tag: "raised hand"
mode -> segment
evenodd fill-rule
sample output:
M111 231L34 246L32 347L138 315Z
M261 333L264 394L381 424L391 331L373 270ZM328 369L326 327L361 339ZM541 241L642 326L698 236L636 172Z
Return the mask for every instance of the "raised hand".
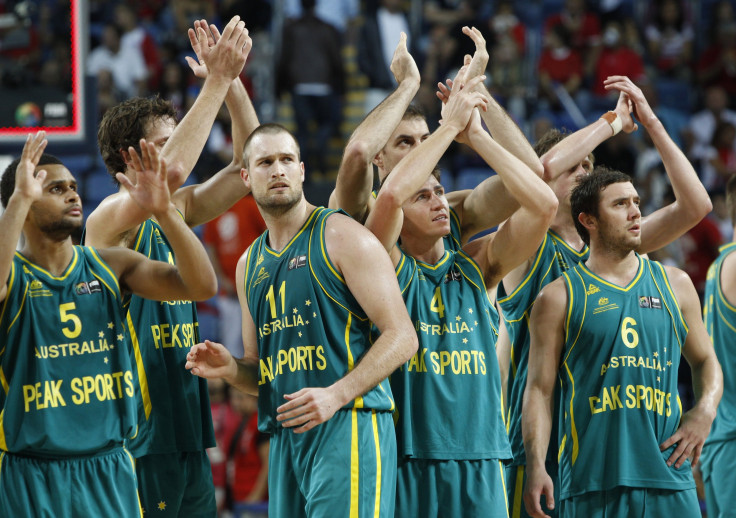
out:
M437 97L441 100L444 105L447 102L454 83L458 78L462 77L464 78L467 74L467 70L469 67L472 59L470 55L465 55L463 67L461 67L456 75L455 79L446 79L446 84L439 82L437 83L438 89L436 93Z
M458 77L464 77L464 66L458 74L455 80L447 103L442 106L442 125L453 125L458 133L464 130L470 119L474 108L486 110L489 101L487 97L479 92L475 91L475 87L486 78L483 76L477 76L471 79L465 84L458 80Z
M626 133L631 133L637 130L638 126L632 117L633 104L627 94L621 92L618 99L615 111L622 123L622 130Z
M46 135L44 131L40 131L34 135L29 134L23 149L16 171L15 188L14 193L18 193L32 202L37 200L42 196L43 190L43 183L47 175L46 170L42 170L34 175L35 170L46 147L48 142L45 138Z
M205 65L207 70L207 76L215 75L230 80L238 77L243 68L248 55L252 47L252 41L243 21L235 15L225 27L221 35L216 32L212 32L212 25L210 25L210 36L202 25L207 23L202 19L196 29L196 41L192 41L192 37L190 34L190 43L197 47L202 54L197 65ZM214 45L210 47L208 42L211 36Z
M476 48L468 67L467 74L467 79L469 79L485 73L489 59L489 55L486 46L486 42L480 31L474 27L470 28L464 25L462 32L471 38L475 44Z
M607 90L616 90L627 95L628 99L632 104L632 111L637 120L646 127L656 120L656 116L647 101L641 90L626 76L610 76L604 82L604 88Z
M408 51L406 43L407 35L403 32L401 32L400 40L394 53L390 67L391 72L393 73L394 77L399 84L408 79L413 79L418 83L420 80L420 74L414 59Z
M196 55L197 61L189 56L185 57L186 61L197 78L204 79L208 76L208 71L206 63L211 49L221 37L219 31L215 25L208 25L205 19L194 21L194 28L188 29L188 34L191 46Z
M140 143L141 152L140 156L131 145L128 150L131 158L131 167L135 174L135 184L126 176L122 173L117 173L115 178L127 189L130 196L142 209L155 215L163 213L169 210L171 203L170 191L167 181L167 171L165 161L159 157L158 151L154 143L147 142L141 138Z

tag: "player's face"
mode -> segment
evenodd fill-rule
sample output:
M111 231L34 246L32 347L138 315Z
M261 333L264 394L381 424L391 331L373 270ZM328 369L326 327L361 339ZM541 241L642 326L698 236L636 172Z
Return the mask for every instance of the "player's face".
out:
M43 194L41 198L32 204L28 218L35 223L40 230L54 239L64 240L74 231L82 227L83 219L81 200L78 194L76 181L65 166L57 164L37 166L36 171L44 169L48 172L43 185Z
M144 137L149 142L153 142L160 154L163 147L173 133L173 132L176 127L176 122L169 118L157 118L152 120L146 125Z
M432 175L425 183L403 206L404 220L401 235L425 235L431 237L442 237L450 232L450 222L449 205L445 196L444 188Z
M390 173L399 161L409 153L414 148L429 137L429 130L426 121L422 118L413 118L411 119L402 120L383 149L378 154L374 161L379 169L379 177L381 181Z
M253 196L259 207L274 215L283 214L300 201L303 195L302 186L304 179L304 165L298 161L297 145L291 135L285 132L281 133L256 135L251 143L248 168L243 176L245 183L251 189Z
M621 182L608 185L602 192L599 202L598 235L598 241L608 248L627 253L639 247L641 243L641 213L639 208L640 198L634 186L629 182Z
M586 158L571 168L561 174L553 181L548 184L555 194L561 206L566 206L569 213L569 208L570 194L573 189L579 180L586 175L591 173L593 169L593 164L589 157Z

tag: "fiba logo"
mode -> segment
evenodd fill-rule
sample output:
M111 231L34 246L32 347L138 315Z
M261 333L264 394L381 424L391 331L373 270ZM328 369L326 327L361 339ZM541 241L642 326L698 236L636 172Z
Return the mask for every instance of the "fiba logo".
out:
M41 125L41 110L38 105L32 102L26 102L20 105L19 105L15 112L15 116L16 124L21 127L36 127Z

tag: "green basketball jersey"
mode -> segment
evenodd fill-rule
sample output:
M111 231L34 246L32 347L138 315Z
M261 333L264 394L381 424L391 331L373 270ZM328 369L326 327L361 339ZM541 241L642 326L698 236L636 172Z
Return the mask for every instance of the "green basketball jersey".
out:
M73 258L63 274L57 278L16 252L11 268L6 299L0 305L0 441L0 450L35 456L61 457L90 454L121 445L125 438L135 433L134 397L136 388L130 360L120 290L116 276L100 258L95 249L75 246Z
M722 368L724 385L722 398L706 444L736 439L736 365L733 360L736 343L736 307L727 300L723 292L721 284L721 270L723 262L728 255L736 250L736 243L731 243L721 247L719 256L710 267L708 271L705 288L704 321Z
M128 311L126 320L132 343L132 361L136 368L140 389L138 408L139 434L127 445L135 458L150 454L173 453L179 451L196 452L215 445L213 428L206 380L193 375L185 369L186 356L192 346L199 342L197 315L194 303L185 300L169 301L153 301L134 295L126 295L125 302ZM134 249L151 259L175 264L175 255L160 226L150 218L141 225L136 237Z
M397 437L399 454L413 458L462 460L473 459L511 459L511 454L503 420L500 375L495 349L497 335L498 315L487 294L482 274L477 264L461 251L447 251L436 265L424 264L403 253L396 269L400 287L419 339L419 351L390 377L393 392L397 400Z
M689 460L679 469L667 466L666 461L676 447L661 452L659 446L677 430L682 413L677 383L681 352L687 333L687 328L663 266L659 263L638 256L640 268L632 281L625 287L616 286L590 272L583 263L563 274L568 294L568 308L565 323L565 340L559 373L562 394L559 453L560 494L562 499L593 491L609 490L619 486L675 490L695 487Z
M370 346L369 335L370 321L349 290L342 276L328 256L325 244L324 231L327 219L337 211L319 207L314 210L302 227L282 251L276 252L268 246L268 230L255 240L248 250L244 280L244 288L250 312L256 327L260 369L258 408L259 429L265 433L283 429L276 419L276 408L285 403L284 396L306 387L327 387L343 377L356 366ZM395 407L388 382L384 380L380 384L343 407L391 411Z
M507 394L508 402L507 426L513 455L512 465L526 465L526 460L521 427L523 395L527 381L529 348L530 344L529 320L533 304L540 291L570 268L587 259L589 254L588 246L578 252L550 229L539 248L529 271L517 288L508 295L501 282L498 287L498 302L501 308L511 344L511 356L509 365ZM556 430L553 425L551 444L556 444ZM556 461L556 452L550 451L549 460Z

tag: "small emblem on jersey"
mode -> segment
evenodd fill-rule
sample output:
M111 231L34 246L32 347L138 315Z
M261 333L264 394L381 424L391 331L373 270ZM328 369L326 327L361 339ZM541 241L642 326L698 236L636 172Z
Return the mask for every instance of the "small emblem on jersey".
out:
M307 255L302 255L300 256L294 257L289 260L288 267L289 270L297 269L306 266L307 262Z
M460 281L461 279L461 274L460 272L453 269L448 272L445 276L444 282L446 283L454 281Z
M661 309L662 306L661 301L658 297L644 296L639 296L639 307L644 308Z
M26 267L28 266L23 265L23 270L25 274L32 274L32 272Z
M35 290L42 289L43 287L43 285L41 281L37 280L33 280L30 285L30 290Z
M268 272L265 271L265 267L261 267L260 271L259 271L255 280L253 283L253 287L254 286L258 284L262 281L268 278L269 276Z
M599 292L600 290L599 288L591 283L588 288L586 292L586 295L591 295Z
M30 282L29 291L29 297L39 297L52 296L51 291L45 288L42 282L36 279Z
M258 266L264 261L264 257L261 253L257 259L256 266Z
M156 242L159 244L164 244L164 240L163 239L161 236L159 229L155 228L157 229L154 229L154 233L156 237Z
M91 280L93 281L83 282L76 284L75 288L78 295L89 294L102 291L99 280Z
M605 305L609 303L609 299L605 297L601 297L598 302L598 305L601 306Z

